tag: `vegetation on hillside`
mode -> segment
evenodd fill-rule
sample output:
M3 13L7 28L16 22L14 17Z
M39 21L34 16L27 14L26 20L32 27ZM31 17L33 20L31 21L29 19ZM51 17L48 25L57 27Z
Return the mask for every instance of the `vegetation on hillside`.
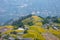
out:
M2 39L9 40L10 36L12 40L14 38L16 40L20 39L21 38L31 38L33 40L46 40L46 39L43 35L43 34L48 33L50 33L54 35L59 38L60 38L60 23L59 23L55 21L60 21L60 18L52 17L43 18L39 16L33 15L28 15L28 16L20 18L20 19L12 22L12 24L9 24L9 23L6 25L0 27L0 37L4 38ZM3 36L4 37L2 37L2 36Z

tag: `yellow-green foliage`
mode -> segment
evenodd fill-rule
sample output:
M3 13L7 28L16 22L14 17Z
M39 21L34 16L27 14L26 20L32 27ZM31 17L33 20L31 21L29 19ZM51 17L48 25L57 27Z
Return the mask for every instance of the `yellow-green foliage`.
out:
M31 33L26 33L28 34L24 34L23 37L24 38L35 38L36 35L35 35Z
M42 22L37 22L33 25L38 26L42 26L43 25Z
M0 30L2 27L4 26L0 26Z
M47 31L45 29L39 26L31 26L30 26L28 31L27 29L27 34L25 34L24 33L23 38L33 38L39 40L45 40L45 39L42 35L41 33L45 33Z
M14 26L8 25L4 26L1 26L0 29L4 30L3 29L3 28L8 29L9 29L9 30L14 28Z
M18 33L23 32L25 31L22 30L8 30L2 34L7 34L7 35L11 33L11 32L15 32L14 31Z
M39 33L33 30L29 30L27 31L28 33L23 35L23 38L31 38L41 40L45 40L45 38Z
M60 23L52 23L58 26L60 26Z
M4 26L7 28L14 28L14 26L8 25Z
M32 16L32 17L35 21L39 20L43 20L43 19L37 16Z
M45 39L42 35L42 33L45 33L46 31L43 27L42 29L42 25L43 25L41 21L42 19L43 21L43 19L37 16L33 16L31 17L26 19L22 21L24 25L28 25L29 27L29 31L28 29L26 34L22 34L24 35L21 37L26 38L32 38L38 40L45 40ZM8 34L13 37L16 38L17 36L16 35L18 34L14 35L16 34L11 34L9 33L16 31L14 32L20 33L21 32L25 32L21 30L16 30L10 29L12 30L8 30L5 32L3 33L5 34L9 35ZM12 26L8 25L4 27L10 28L14 28L14 26ZM34 24L31 26L29 26L28 23L31 22Z
M25 32L22 30L15 30L15 32L19 33L20 32Z
M58 24L56 25L60 27L60 23L56 23Z
M60 18L58 18L58 21L60 21Z
M28 18L22 21L26 26L28 22L32 21L31 17L29 18Z
M50 27L49 32L60 38L60 31L55 30L51 28Z
M40 33L43 33L47 31L43 28L39 26L32 26L31 25L30 30L34 30Z
M13 34L9 34L11 37L16 38L17 38L17 35Z
M42 24L41 20L43 20L43 19L37 16L33 16L31 17L26 19L22 21L25 25L28 25L29 22L32 22L33 24L42 26Z
M33 20L33 23L36 23L38 21L44 20L43 19L37 16L32 16Z
M14 31L15 30L8 30L2 34L7 34L7 35Z

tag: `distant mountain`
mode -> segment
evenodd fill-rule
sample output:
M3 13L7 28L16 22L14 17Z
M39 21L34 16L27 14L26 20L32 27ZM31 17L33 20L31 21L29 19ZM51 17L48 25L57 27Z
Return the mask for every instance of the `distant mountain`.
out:
M20 17L18 18L12 19L6 22L4 25L11 25L19 27L24 26L24 23L23 22L25 21L28 21L26 22L25 23L26 25L27 22L33 23L32 22L32 19L33 21L32 16L34 16L36 15L28 14L30 15ZM42 17L38 16L36 16L37 17L44 19ZM35 19L36 19L37 18L35 18ZM26 20L26 19L27 19L28 20Z
M23 20L32 16L31 14L29 15L20 17L17 19L18 18L12 19L10 20L5 23L4 25L11 25L20 24L22 20ZM20 22L20 23L19 24L19 22Z

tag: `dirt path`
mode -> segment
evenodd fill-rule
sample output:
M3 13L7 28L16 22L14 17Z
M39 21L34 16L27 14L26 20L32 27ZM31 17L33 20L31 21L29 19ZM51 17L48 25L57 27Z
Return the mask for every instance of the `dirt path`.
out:
M43 33L43 37L47 40L60 40L60 39L53 35L49 33L45 33L44 35Z

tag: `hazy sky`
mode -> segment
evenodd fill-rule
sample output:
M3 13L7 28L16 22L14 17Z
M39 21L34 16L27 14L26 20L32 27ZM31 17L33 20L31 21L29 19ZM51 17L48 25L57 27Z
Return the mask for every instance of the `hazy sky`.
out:
M0 0L0 24L2 21L2 23L12 18L17 18L18 16L22 16L27 15L33 13L35 13L37 15L44 16L42 17L47 16L60 16L60 0Z

